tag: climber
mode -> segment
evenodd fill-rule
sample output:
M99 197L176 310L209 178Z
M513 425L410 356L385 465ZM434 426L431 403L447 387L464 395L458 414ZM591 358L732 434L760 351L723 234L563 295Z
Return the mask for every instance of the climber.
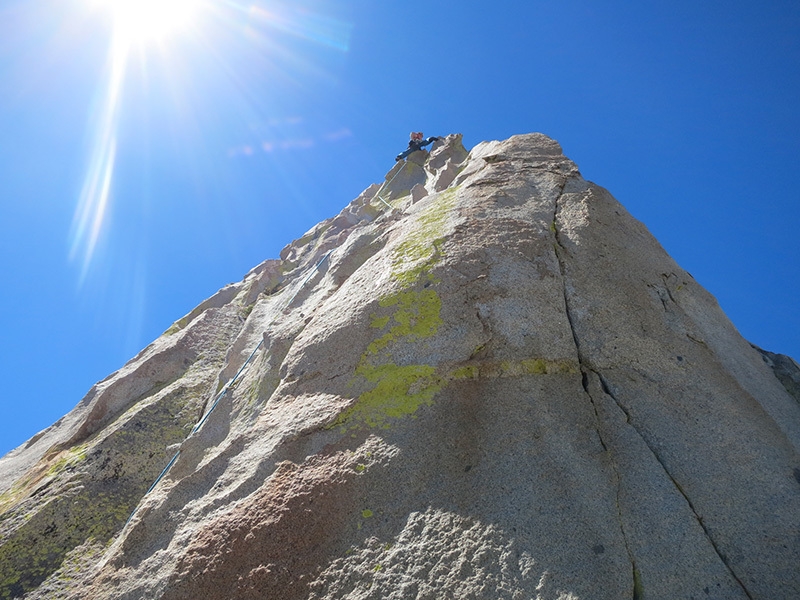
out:
M440 139L439 137L432 136L426 139L423 139L423 132L411 132L408 147L405 151L396 157L396 162L404 159L412 153L419 150L428 145Z

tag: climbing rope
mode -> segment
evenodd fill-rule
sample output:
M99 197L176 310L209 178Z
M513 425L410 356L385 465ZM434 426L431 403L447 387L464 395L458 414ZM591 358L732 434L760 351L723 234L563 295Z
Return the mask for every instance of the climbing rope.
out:
M185 439L181 446L201 429L220 401L235 385L265 341L262 338L236 373L219 392L211 406ZM308 273L288 300L284 302L265 326L265 330L271 325L280 313L287 309L309 280L333 251L329 249ZM142 497L127 520L123 529L128 525L136 513L141 502L157 485L165 476L180 456L181 452L180 446L176 453Z
M390 180L384 182L381 186L375 196L385 205L391 210L393 208L381 195L382 190L387 186L391 184L394 180L405 167L408 161L404 161L401 167Z
M234 376L222 389L217 396L213 404L194 428L187 438L190 437L199 430L211 414L218 403L227 392L234 387L238 380L263 344L263 336L246 360ZM277 313L281 313L290 305L311 277L328 257L333 250L329 250L309 272L299 285L297 289L293 294L281 307ZM269 327L277 317L277 314L265 325L265 329Z
M181 445L181 448L184 443L199 431L207 420L223 397L234 387L264 342L263 336L235 375L223 387L216 396L212 404ZM289 306L312 276L329 256L333 250L329 250L309 272L289 299L283 304L270 321L266 324L265 329L273 323L278 314L282 313ZM181 452L180 447L157 478L145 493L127 520L123 529L128 525L136 513L141 502L158 484L165 476L180 456ZM404 161L402 166L397 171L392 178L382 184L375 195L390 211L393 207L381 196L381 192L390 185L405 167L408 162Z

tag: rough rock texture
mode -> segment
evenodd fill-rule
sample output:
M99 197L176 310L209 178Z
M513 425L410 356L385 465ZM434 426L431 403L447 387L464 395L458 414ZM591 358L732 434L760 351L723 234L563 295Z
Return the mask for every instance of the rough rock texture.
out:
M117 373L97 385L69 415L0 461L0 598L325 599L597 599L648 598L787 599L800 597L800 405L764 360L784 364L744 341L713 300L606 191L584 180L554 140L533 133L478 145L468 155L456 134L394 166L382 186L372 185L337 216L329 219L190 313ZM222 385L234 376L260 342L258 353L198 432L179 445ZM149 494L145 491L178 448L180 458Z
M761 355L766 364L770 367L789 393L800 403L800 366L792 358L785 355L777 354L769 352L755 346L753 346Z

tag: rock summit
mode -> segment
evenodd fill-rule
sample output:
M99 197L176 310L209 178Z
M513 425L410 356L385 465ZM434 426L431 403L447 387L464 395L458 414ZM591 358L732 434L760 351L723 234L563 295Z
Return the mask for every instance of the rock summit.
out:
M793 359L758 350L742 338L715 301L606 190L584 179L556 142L538 133L463 149L460 135L451 135L395 164L382 185L372 185L342 211L195 308L118 371L96 384L70 413L0 460L0 598L376 600L800 599L800 371Z

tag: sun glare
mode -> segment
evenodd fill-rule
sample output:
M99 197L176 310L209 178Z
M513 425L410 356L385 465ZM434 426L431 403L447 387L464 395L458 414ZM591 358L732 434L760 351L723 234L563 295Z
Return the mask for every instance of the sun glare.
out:
M311 62L303 61L303 53L295 54L294 38L344 52L348 51L352 24L297 5L293 0L128 0L75 0L85 6L103 28L104 37L109 43L100 96L92 110L90 134L93 138L82 188L77 203L69 236L69 260L81 263L80 286L85 280L95 256L104 246L108 219L114 203L118 159L126 142L120 138L120 125L124 120L123 103L128 76L132 70L140 82L147 80L150 63L158 63L159 73L170 73L168 88L148 97L176 97L175 91L189 84L177 65L196 65L208 55L218 59L222 70L237 85L227 87L238 88L244 71L267 63L262 59L267 55L285 65L291 78L318 73ZM230 64L231 57L238 58L245 45L252 64ZM306 140L284 141L282 148L302 148L314 143ZM272 151L273 143L265 140L260 147L266 152ZM242 152L249 155L254 151L248 144ZM243 105L249 104L245 93L240 97ZM258 109L248 107L247 118ZM192 112L181 107L181 115ZM230 56L226 57L226 43L230 49ZM269 4L269 10L258 5ZM202 71L192 69L194 75Z
M92 0L95 6L100 5L113 16L113 34L110 41L107 84L104 90L102 107L97 112L98 118L95 124L95 139L83 187L74 216L70 236L70 260L82 258L81 281L85 278L100 238L110 202L111 187L115 169L117 134L121 100L129 58L135 46L156 42L160 44L190 25L197 15L199 7L204 0Z
M117 33L132 42L160 41L186 28L194 20L201 0L104 0L113 11Z

